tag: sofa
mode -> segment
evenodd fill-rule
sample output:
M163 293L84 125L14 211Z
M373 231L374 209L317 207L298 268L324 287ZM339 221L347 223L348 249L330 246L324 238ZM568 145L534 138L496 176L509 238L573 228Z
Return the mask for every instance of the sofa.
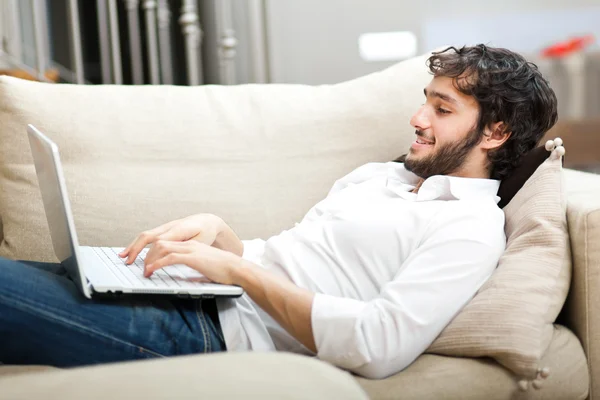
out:
M55 261L27 142L26 123L35 125L59 145L80 245L122 246L144 230L173 219L204 211L222 216L243 239L266 238L294 225L310 207L324 197L335 180L366 162L392 160L407 150L415 135L408 121L422 102L422 91L431 78L425 67L426 54L358 79L333 85L256 85L187 87L165 86L84 86L27 82L3 76L0 81L0 168L0 255L20 259ZM313 358L283 353L225 353L102 365L61 370L48 366L0 366L0 399L35 398L58 399L128 397L152 399L167 398L249 398L434 399L593 399L600 394L600 340L594 333L600 326L600 177L590 173L564 169L568 200L567 216L572 258L572 275L568 298L553 328L550 341L540 358L553 371L541 388L523 390L514 374L491 357L456 357L425 353L402 372L379 381L360 378Z

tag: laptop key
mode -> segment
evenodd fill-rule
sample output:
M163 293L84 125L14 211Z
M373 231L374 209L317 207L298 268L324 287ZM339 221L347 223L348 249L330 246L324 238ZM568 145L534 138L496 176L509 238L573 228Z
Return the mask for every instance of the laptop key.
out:
M149 279L159 285L165 285L168 287L180 287L180 284L165 270L171 266L168 266L156 271ZM149 248L144 248L136 258L135 263L140 269L143 275L144 266L144 262L143 260L147 254Z
M132 274L127 272L128 269L121 266L117 265L109 258L109 254L102 248L93 248L96 253L102 260L107 267L116 275L120 277L120 279L134 286L138 286L143 283Z
M154 272L154 275L157 275L167 286L172 287L179 287L179 286L176 281L174 281L164 269L160 269L160 270Z
M112 262L112 263L117 271L126 277L136 286L141 285L145 287L153 287L156 285L152 282L149 282L141 275L134 270L138 267L134 267L133 265L126 265L123 260L118 257L111 248L101 248L108 258L108 262Z
M90 247L90 248L96 255L100 260L105 267L109 270L112 275L114 275L121 284L122 285L131 285L132 281L118 272L114 266L112 266L110 262L106 257L104 253L98 248ZM102 274L106 274L103 270Z
M171 265L163 268L161 269L178 285L176 286L181 286L180 282L182 282L186 281L186 278L179 273L175 265Z

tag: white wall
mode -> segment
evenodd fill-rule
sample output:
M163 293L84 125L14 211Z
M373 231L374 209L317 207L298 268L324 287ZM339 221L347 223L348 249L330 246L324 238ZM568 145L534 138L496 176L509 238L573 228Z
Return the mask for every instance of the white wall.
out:
M409 30L416 33L418 41L418 52L422 53L442 43L459 45L482 42L497 46L506 46L525 53L539 49L540 45L567 38L570 34L594 32L600 41L600 5L600 0L511 0L491 2L478 0L460 0L454 1L424 0L418 1L394 0L266 0L266 15L270 76L272 82L319 84L340 82L385 68L394 62L364 62L359 55L357 41L361 33ZM543 20L549 21L547 25L539 22Z

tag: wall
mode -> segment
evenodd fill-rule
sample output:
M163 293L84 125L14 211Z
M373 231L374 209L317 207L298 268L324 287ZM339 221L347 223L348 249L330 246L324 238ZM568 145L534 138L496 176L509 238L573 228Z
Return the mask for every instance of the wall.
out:
M368 32L408 30L417 33L419 54L449 39L464 42L470 40L502 46L503 38L514 38L507 43L514 48L515 38L524 38L515 42L522 47L515 50L524 52L535 49L542 43L548 43L565 38L570 34L596 31L600 41L600 24L593 22L600 20L600 5L598 0L569 0L567 10L564 0L511 0L492 2L473 0L452 1L424 0L418 2L403 0L266 0L266 26L268 38L270 78L272 82L285 82L314 84L335 83L383 69L394 62L364 62L359 56L357 42L359 35ZM565 12L571 13L571 23L552 23L546 31L531 27L533 22L545 17L550 21L560 21ZM515 17L520 15L519 25L511 24ZM587 18L584 24L579 23L578 16Z

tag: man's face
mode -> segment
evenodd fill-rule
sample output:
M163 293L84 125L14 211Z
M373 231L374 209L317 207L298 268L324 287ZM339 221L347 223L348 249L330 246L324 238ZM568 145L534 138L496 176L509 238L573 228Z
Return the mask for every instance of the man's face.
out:
M416 140L412 144L405 161L405 168L424 179L434 175L447 175L456 174L468 161L473 150L480 141L481 133L476 129L479 110L476 100L472 96L468 96L455 89L452 78L442 77L434 77L428 86L424 90L426 101L410 120L411 125L415 128Z

